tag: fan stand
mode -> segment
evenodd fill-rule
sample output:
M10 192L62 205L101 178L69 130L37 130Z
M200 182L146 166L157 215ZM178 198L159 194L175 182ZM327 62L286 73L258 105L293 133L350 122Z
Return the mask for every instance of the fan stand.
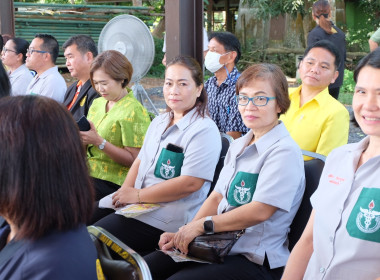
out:
M149 96L143 87L139 82L140 81L136 81L132 87L132 90L136 99L143 105L144 105L144 100L146 100L150 105L155 115L158 116L159 114L159 113Z

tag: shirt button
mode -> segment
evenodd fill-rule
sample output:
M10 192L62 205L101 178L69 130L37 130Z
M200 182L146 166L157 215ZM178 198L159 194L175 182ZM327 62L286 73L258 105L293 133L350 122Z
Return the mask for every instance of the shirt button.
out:
M321 267L319 271L321 272L319 273L324 273L325 272L325 268Z

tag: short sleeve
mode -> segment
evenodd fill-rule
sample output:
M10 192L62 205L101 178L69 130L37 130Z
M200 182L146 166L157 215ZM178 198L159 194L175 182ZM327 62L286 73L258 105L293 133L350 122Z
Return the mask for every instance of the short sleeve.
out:
M301 159L301 152L297 153L295 147L287 145L273 150L266 160L260 171L259 178L258 178L256 190L253 196L252 200L260 202L274 206L288 212L291 208L295 197L297 193L303 190L305 182L304 177L304 169L303 162Z
M203 124L204 125L192 128L198 132L193 135L189 143L184 152L184 161L181 170L181 175L191 176L204 179L210 181L212 181L221 150L221 139L220 134L215 124L214 125L210 119L202 119Z
M150 118L147 112L143 107L137 104L127 110L130 110L130 114L124 118L118 121L121 129L122 146L126 147L141 148L143 144L145 135L150 123Z

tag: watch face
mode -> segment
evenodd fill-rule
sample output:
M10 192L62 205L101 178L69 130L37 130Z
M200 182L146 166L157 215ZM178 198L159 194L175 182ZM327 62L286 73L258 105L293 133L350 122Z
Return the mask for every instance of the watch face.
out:
M204 223L204 230L206 234L210 234L214 233L214 225L212 220L206 220Z

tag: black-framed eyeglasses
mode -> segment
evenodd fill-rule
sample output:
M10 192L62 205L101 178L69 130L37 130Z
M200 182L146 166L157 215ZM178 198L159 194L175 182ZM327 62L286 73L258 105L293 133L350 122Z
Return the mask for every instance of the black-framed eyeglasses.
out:
M251 98L247 96L243 95L237 95L236 98L238 105L244 106L248 105L249 101L252 101L253 105L258 106L266 106L269 101L272 100L276 99L276 97L257 96Z
M29 49L27 49L27 53L31 55L35 52L36 53L49 53L51 52L39 50Z
M9 49L5 48L4 47L2 51L4 54L9 51L12 52L16 53L16 54L19 52Z

